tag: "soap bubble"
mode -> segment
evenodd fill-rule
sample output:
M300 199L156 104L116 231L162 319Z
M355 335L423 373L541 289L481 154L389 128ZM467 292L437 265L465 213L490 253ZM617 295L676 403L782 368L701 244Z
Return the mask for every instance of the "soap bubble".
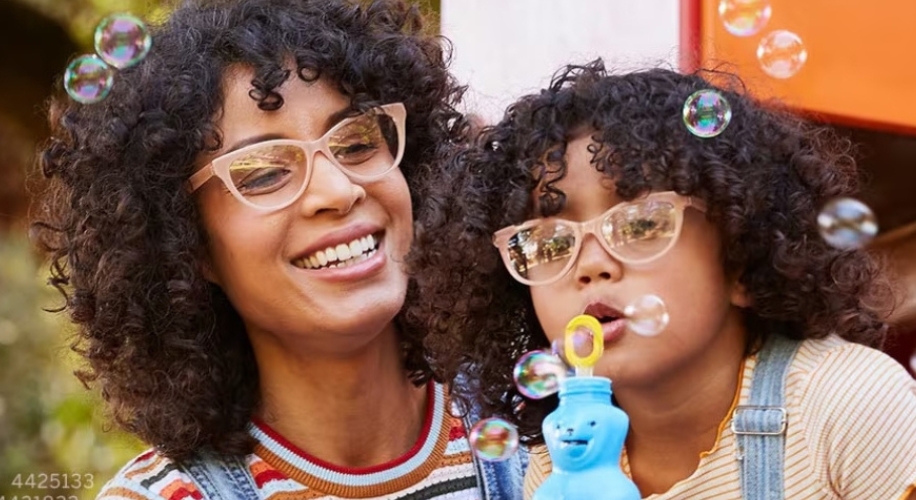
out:
M573 344L573 352L580 358L586 358L593 352L594 348L593 334L591 330L585 327L578 327L572 332L571 337ZM566 338L557 338L551 342L551 353L559 357L562 362L571 370L574 364L571 360L567 358L565 348L566 342Z
M730 104L725 97L715 90L706 89L697 91L688 97L683 107L683 120L688 130L697 137L706 138L714 137L722 133L730 122L732 115Z
M869 207L860 201L852 198L837 198L827 203L818 215L817 220L821 235L829 245L842 250L861 248L871 241L878 232L878 224L875 216Z
M106 18L97 26L94 36L95 48L99 56L107 63L115 68L122 69L135 65L146 56L150 49L152 40L146 25L138 18L129 14L116 14Z
M570 375L574 374L574 370L565 356L565 348L564 350L565 340L562 338L557 338L551 342L551 346L550 353L558 357L563 362L566 369L566 374ZM586 340L580 340L577 344L582 344Z
M796 34L786 30L777 30L768 34L760 41L757 51L757 57L764 72L775 78L786 79L796 74L804 65L809 55L800 37Z
M508 460L519 448L519 435L515 426L502 419L493 417L479 421L471 429L469 438L471 449L481 459L487 461L499 461Z
M625 308L624 312L627 322L627 328L637 334L644 336L655 336L662 332L666 327L670 320L664 301L658 296L649 294L638 298Z
M720 0L718 8L719 15L727 31L736 36L747 37L755 35L763 29L771 18L772 10L769 0Z
M80 103L91 104L103 100L109 93L113 85L114 69L97 56L93 55L84 55L75 59L67 68L64 75L64 86L69 96Z
M915 375L916 373L916 351L914 351L914 352L910 359L910 368Z
M560 383L567 375L567 367L560 357L552 353L541 350L525 353L516 363L513 373L513 377L520 393L532 399L541 399L558 392Z

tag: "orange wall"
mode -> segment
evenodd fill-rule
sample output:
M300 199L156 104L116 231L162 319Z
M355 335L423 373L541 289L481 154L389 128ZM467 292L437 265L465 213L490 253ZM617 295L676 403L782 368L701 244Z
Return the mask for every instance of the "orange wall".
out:
M744 38L734 36L725 30L718 14L718 0L682 0L682 63L688 70L697 61L690 56L698 53L700 66L709 67L722 62L731 63L753 92L761 96L776 96L797 107L823 115L836 122L916 134L916 0L771 0L773 14L766 27L757 35ZM786 80L772 79L761 70L756 59L756 48L763 34L776 29L786 29L800 36L809 52L806 64L796 75Z

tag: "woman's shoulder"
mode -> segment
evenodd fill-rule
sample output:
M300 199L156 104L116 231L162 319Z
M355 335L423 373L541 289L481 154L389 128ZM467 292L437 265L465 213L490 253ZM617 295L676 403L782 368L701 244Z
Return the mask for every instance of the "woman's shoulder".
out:
M109 481L102 488L97 498L103 500L133 500L191 498L201 498L200 494L190 476L174 461L158 453L153 448L142 453L129 462Z

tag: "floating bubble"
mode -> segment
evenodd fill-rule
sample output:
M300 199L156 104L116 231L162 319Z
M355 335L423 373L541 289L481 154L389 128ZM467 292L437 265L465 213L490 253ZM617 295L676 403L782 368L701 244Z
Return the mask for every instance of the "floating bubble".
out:
M627 319L627 328L637 334L644 336L655 336L662 332L667 326L670 320L664 301L660 297L650 294L638 298L624 309L624 313Z
M817 220L821 235L829 245L842 250L861 248L870 242L878 232L878 224L875 216L869 207L860 201L852 198L837 198L827 203L818 215Z
M914 351L914 352L910 359L910 368L913 373L916 374L916 351Z
M735 36L746 37L755 35L763 29L771 18L772 10L769 0L720 0L718 8L719 15L727 31Z
M152 40L146 25L138 18L129 14L116 14L106 18L100 22L95 31L94 38L95 48L99 56L107 63L115 68L122 69L135 65L145 57L150 49Z
M722 133L730 122L732 115L730 104L725 97L715 90L706 89L694 92L686 100L683 109L683 120L688 130L697 137L706 138L714 137Z
M113 85L114 69L97 56L93 55L85 55L77 58L67 67L64 77L64 86L69 96L80 103L91 104L103 100L109 93Z
M479 421L471 429L469 438L471 449L481 459L487 461L502 461L508 459L519 449L519 435L515 426L502 419L493 417Z
M560 381L567 377L567 366L557 355L543 350L536 350L524 354L516 363L513 373L513 377L520 393L532 399L541 399L558 392Z
M572 366L569 362L565 357L565 340L561 338L557 338L551 342L551 346L550 353L558 357L564 364L566 371L566 375L569 376L574 374L574 370ZM584 342L585 340L581 341Z
M786 79L796 74L805 64L808 54L803 42L797 34L786 30L778 30L769 33L761 39L757 51L757 57L764 72L775 78Z

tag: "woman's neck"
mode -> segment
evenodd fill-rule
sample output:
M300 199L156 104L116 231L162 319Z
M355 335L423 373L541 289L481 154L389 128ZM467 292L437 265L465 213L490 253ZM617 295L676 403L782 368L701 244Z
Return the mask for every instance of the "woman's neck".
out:
M415 386L408 380L394 328L390 327L363 348L345 354L319 355L312 350L253 340L260 374L261 402L258 417L298 448L319 459L343 467L364 467L381 464L397 458L409 451L419 437L426 413L427 393L424 388Z

